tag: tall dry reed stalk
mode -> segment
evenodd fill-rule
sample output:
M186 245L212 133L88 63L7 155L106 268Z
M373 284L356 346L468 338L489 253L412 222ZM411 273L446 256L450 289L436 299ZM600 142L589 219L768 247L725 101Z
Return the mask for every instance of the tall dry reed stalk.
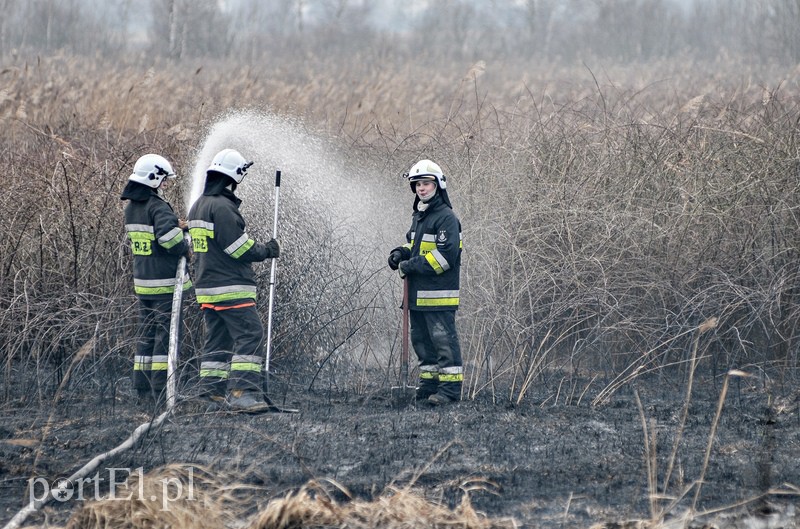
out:
M698 73L667 61L642 67L635 76L614 64L600 75L585 67L508 68L493 62L441 65L425 84L404 82L415 65L398 60L366 74L357 65L309 57L309 70L270 78L258 65L242 74L234 64L209 59L201 67L127 61L114 63L64 56L8 64L0 112L9 171L0 185L0 330L6 399L13 397L17 372L34 379L42 403L56 390L70 359L102 321L97 351L115 351L94 366L98 384L127 361L133 329L129 268L117 197L135 156L149 150L170 153L178 167L189 168L204 133L221 111L268 105L273 112L302 116L310 133L333 136L351 161L370 169L377 194L407 200L397 176L421 156L437 159L450 176L451 197L465 227L460 324L468 366L466 394L476 398L486 391L514 402L552 399L558 389L546 387L551 374L597 405L642 373L682 376L690 368L691 330L713 313L719 318L708 369L718 372L736 367L742 359L778 370L788 381L798 376L795 329L799 317L797 233L793 206L800 200L793 149L797 95L775 74L763 69L764 87L730 82L740 63ZM365 391L362 361L386 365L387 337L396 334L387 292L393 288L379 254L364 263L343 254L336 220L323 215L311 222L298 209L290 224L298 227L278 289L287 303L278 308L281 335L276 337L277 357L316 369L337 389ZM191 321L186 337L195 348L200 330ZM653 76L670 81L650 85Z

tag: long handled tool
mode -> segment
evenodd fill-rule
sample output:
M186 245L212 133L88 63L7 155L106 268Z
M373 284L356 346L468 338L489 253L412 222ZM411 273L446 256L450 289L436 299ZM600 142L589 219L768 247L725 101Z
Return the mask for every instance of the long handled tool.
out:
M181 318L181 311L183 287L185 281L186 255L180 257L177 267L175 279L175 285L172 303L169 336L168 364L167 379L167 410L171 410L176 403L177 383L178 350ZM183 235L187 245L192 243L188 233Z
M409 309L408 305L409 299L409 294L408 279L404 277L403 282L402 334L401 355L401 361L400 372L402 388L409 388L409 369L408 365L409 357Z
M392 388L392 405L395 407L403 407L409 404L415 396L416 388L409 385L409 304L408 279L404 277L403 282L402 318L400 368L400 380L401 386Z
M270 280L270 290L269 295L266 346L263 383L263 396L265 401L269 406L268 412L289 413L299 413L298 409L284 407L275 404L268 398L269 378L269 370L272 342L272 322L275 291L277 259L273 258L271 263ZM278 235L278 222L279 200L281 177L281 170L276 171L275 184L274 223L273 224L272 237L277 239Z
M272 322L275 286L277 259L273 258L271 263L269 300L268 307L268 314L264 376L264 395L267 399L267 395L269 380L269 369L272 341ZM279 198L281 175L281 171L277 170L275 178L274 222L273 223L272 238L277 239L278 229Z

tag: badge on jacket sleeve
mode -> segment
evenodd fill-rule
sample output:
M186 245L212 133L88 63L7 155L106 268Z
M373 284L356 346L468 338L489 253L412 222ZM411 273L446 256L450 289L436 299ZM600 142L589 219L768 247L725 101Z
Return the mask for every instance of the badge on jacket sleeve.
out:
M446 230L443 229L439 231L437 238L437 243L445 243L447 240L447 235Z

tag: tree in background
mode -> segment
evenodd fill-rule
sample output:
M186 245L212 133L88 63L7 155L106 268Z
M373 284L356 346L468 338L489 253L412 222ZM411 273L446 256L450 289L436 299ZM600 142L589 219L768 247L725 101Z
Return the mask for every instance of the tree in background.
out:
M224 57L230 55L231 35L234 29L228 16L222 12L216 0L152 0L152 20L149 45L154 52L177 60L194 57Z
M0 55L6 56L12 52L40 54L61 51L78 54L114 56L144 51L176 60L203 57L243 57L251 59L280 54L289 59L315 54L354 53L377 49L383 54L451 60L488 60L512 57L552 60L573 60L591 56L631 62L689 54L696 58L713 60L721 54L747 55L762 61L781 60L793 65L800 60L800 3L796 0L712 0L681 3L674 0L532 0L504 5L488 0L415 1L410 5L392 0L278 0L267 2L252 0L0 0Z

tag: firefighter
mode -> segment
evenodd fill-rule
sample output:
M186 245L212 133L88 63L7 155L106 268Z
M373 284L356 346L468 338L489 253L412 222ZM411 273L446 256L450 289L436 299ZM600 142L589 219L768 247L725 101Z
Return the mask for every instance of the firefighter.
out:
M151 402L160 402L166 385L167 377L170 320L177 267L180 257L190 251L183 234L187 222L178 219L171 206L164 197L163 191L176 176L170 163L162 156L155 154L146 154L137 160L128 182L121 195L121 200L128 200L124 213L125 228L133 254L134 291L138 298L139 312L136 350L134 360L133 385L137 392L137 401L145 406ZM193 286L187 272L182 289L187 290Z
M436 406L461 400L463 376L462 357L454 318L459 304L460 265L462 247L460 222L453 210L446 189L446 178L438 164L426 159L415 164L406 176L415 195L411 227L406 236L406 244L391 250L388 260L389 266L408 282L411 341L419 362L419 383L416 393L417 401Z
M207 398L225 405L233 411L256 412L269 409L263 395L263 356L262 345L264 330L256 308L256 283L252 263L279 257L279 244L274 238L265 244L254 241L246 232L245 222L239 210L241 200L234 194L251 164L238 151L226 148L215 155L207 171L204 193L189 210L189 226L194 252L196 298L202 310L206 334L200 368L201 386Z

